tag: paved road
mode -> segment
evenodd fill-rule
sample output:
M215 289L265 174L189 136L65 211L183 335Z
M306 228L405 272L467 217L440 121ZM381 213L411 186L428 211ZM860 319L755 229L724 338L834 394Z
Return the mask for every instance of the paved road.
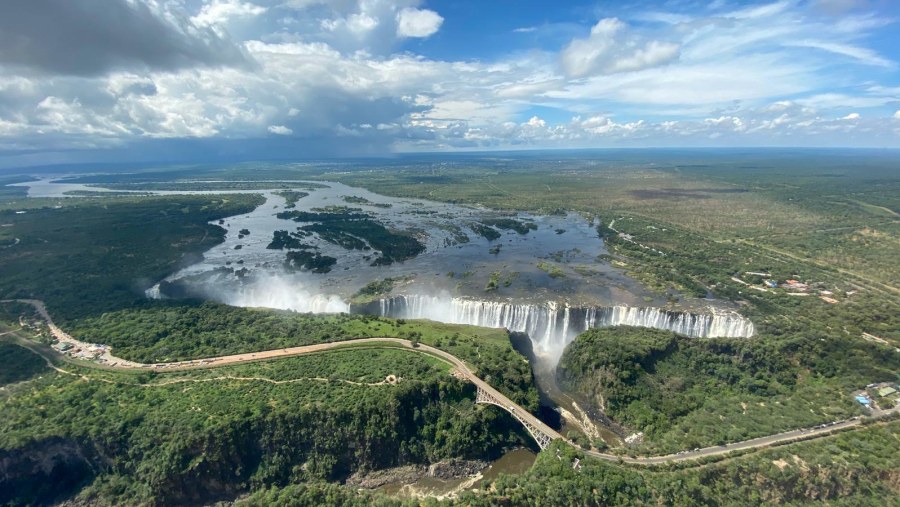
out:
M178 371L236 364L285 357L289 357L358 345L389 344L439 358L452 365L464 377L491 395L505 406L517 411L518 415L554 439L565 439L557 432L474 374L464 362L448 352L423 344L414 345L408 340L389 337L373 337L256 352L215 357L206 359L165 363L143 364L123 360L110 355L107 365L118 369L131 370ZM592 451L584 451L587 455L604 460L643 465L649 465L683 461L726 454L735 451L766 447L778 443L822 437L835 431L862 425L863 418L854 418L820 428L800 429L739 442L666 455L634 458ZM60 333L69 340L79 343L54 325L42 302L35 300L15 300L33 305L46 321L58 338ZM875 417L882 417L898 411L900 407L887 411L879 412Z

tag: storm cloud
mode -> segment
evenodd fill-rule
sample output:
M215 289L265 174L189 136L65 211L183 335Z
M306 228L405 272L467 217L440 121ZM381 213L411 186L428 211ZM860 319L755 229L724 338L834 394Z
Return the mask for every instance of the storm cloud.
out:
M0 64L21 67L47 74L57 75L96 76L115 70L133 69L170 70L199 66L248 66L253 62L241 47L211 27L194 25L188 16L167 4L126 0L28 0L7 3L0 18Z

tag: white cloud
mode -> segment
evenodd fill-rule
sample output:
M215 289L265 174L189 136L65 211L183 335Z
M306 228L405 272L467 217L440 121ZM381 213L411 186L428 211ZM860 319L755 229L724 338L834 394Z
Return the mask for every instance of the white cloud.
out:
M652 40L646 42L630 32L626 24L616 18L605 18L593 26L588 39L574 39L561 53L561 63L567 75L577 78L597 74L610 74L640 70L671 62L678 57L679 45L675 43Z
M717 118L708 118L704 120L704 123L712 127L719 127L738 132L746 130L746 127L741 118L733 116L721 116Z
M546 126L546 122L542 119L536 116L532 116L527 123L528 126L537 127L544 127Z
M861 95L851 95L840 93L825 93L797 99L798 103L819 109L860 108L884 106L896 101L896 96L875 94Z
M250 18L264 14L267 10L267 8L248 2L243 2L240 0L211 0L210 2L203 5L199 13L190 19L197 25L223 25L234 18Z
M397 22L397 36L402 37L423 38L431 36L438 31L443 22L443 17L434 11L426 9L419 9L408 7L399 11L396 16Z
M590 78L582 82L574 82L554 91L547 92L545 96L575 101L592 99L631 104L656 105L704 105L708 107L740 100L756 100L804 92L809 89L811 76L807 70L801 67L779 65L767 57L748 57L739 61L717 61L695 62L662 68L647 69L643 71Z
M724 17L740 19L767 18L783 13L795 3L789 0L783 0L776 2L758 6L750 7L731 12Z
M895 66L894 62L878 55L877 53L869 49L851 45L838 43L814 40L804 40L795 42L788 43L788 45L818 49L832 53L850 57L861 63L868 65L890 68Z
M230 143L248 139L298 146L304 139L346 153L345 147L371 146L371 151L535 146L564 147L694 144L748 145L863 144L900 147L900 89L884 76L895 68L877 64L882 56L866 47L868 32L886 24L864 13L850 24L864 31L830 30L828 22L804 12L805 2L777 3L730 13L723 7L684 14L653 13L624 20L609 18L597 22L586 36L572 38L573 23L553 34L570 42L550 49L532 49L483 61L476 57L455 61L435 60L413 52L408 38L432 36L444 20L417 0L296 0L287 5L280 0L217 0L208 2L173 0L173 4L196 7L180 26L228 36L227 31L244 35L239 49L255 66L196 65L128 67L70 77L39 78L0 64L0 150L87 147L146 139L223 138ZM835 54L880 67L851 73L837 66ZM534 115L535 106L555 113ZM547 41L548 27L536 28ZM509 37L523 42L533 37Z
M321 20L321 25L323 29L333 32L343 28L345 28L357 36L361 36L375 29L379 23L378 19L365 13L355 13L345 18Z
M271 133L284 136L293 134L293 130L285 126L281 125L271 125L266 129Z
M841 16L834 25L834 29L839 32L855 35L874 28L878 28L892 24L897 21L891 17L877 16L870 14L859 16Z

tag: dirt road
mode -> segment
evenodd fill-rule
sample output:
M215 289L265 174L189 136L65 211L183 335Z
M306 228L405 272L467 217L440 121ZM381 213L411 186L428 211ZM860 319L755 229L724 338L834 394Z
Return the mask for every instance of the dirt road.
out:
M553 439L565 439L557 432L474 374L464 362L448 352L423 344L414 344L408 340L390 337L373 337L239 354L179 362L144 364L123 360L109 354L106 366L123 370L183 371L192 369L217 367L287 357L365 345L387 345L437 357L453 366L459 374L501 402L508 411L513 411ZM724 445L680 452L675 454L645 457L630 457L585 450L586 455L609 461L643 465L650 465L684 461L722 455L735 451L756 449L791 441L812 439L828 435L834 432L862 425L863 418L858 417L851 419L832 423L823 427L795 430ZM69 341L85 346L89 345L74 339L54 325L43 303L37 300L14 300L32 305L47 322L53 332L60 340ZM900 408L877 413L875 418L882 418L897 412ZM245 380L266 380L248 378Z

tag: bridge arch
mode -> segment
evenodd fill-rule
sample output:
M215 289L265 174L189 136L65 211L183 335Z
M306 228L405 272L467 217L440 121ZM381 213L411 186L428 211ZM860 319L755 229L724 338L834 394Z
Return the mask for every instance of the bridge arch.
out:
M512 405L507 405L477 385L476 404L489 404L497 406L506 411L510 414L525 427L528 432L537 443L541 450L545 449L554 438L559 438L559 434L552 434L546 431L533 422L534 417L530 414L522 414L522 409Z

